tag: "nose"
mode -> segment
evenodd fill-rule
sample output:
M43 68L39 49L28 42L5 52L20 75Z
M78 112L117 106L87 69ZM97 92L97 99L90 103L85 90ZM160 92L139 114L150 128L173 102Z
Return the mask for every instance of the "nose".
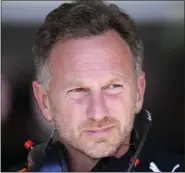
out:
M99 92L101 93L91 93L89 100L87 111L87 117L91 119L94 119L95 121L99 121L103 119L107 116L108 116L108 111L105 101L103 94L104 93Z

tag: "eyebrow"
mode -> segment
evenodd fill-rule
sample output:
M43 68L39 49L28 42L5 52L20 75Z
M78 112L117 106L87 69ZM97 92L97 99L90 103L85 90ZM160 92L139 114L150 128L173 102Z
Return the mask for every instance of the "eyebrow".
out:
M86 83L81 79L83 78L77 77L72 77L67 85L69 86L67 88L74 86L77 87L83 87L81 86L85 87L88 87ZM121 74L116 74L118 75L112 75L112 79L107 80L105 83L106 83L105 85L111 84L116 82L120 82L120 81L124 82L124 83L128 81L128 80L126 76Z

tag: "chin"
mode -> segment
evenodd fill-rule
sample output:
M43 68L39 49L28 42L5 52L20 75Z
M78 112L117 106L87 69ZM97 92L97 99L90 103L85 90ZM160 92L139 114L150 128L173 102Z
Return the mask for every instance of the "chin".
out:
M116 151L117 152L120 145L114 145L116 144L112 145L108 144L105 142L101 142L97 143L91 146L92 147L87 147L84 152L84 153L92 158L97 159L105 157L107 157L115 155Z

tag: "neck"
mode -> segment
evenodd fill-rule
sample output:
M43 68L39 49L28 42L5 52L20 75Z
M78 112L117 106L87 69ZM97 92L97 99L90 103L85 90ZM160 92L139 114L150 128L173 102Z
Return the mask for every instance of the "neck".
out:
M116 158L120 158L121 157L129 150L130 146L130 136L129 136L127 137L126 137L123 145L120 146L122 147L120 147L115 155Z
M70 171L75 172L90 172L93 167L98 163L99 159L94 159L88 156L72 147L68 145L65 145L66 148L68 153L68 158Z

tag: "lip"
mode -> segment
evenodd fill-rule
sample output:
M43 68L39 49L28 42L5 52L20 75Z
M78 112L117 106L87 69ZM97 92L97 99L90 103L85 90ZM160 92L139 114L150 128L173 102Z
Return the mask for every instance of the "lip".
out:
M88 129L84 132L90 137L96 138L100 139L98 138L104 138L110 135L111 130L116 126L106 126L108 127L98 128Z
M102 132L112 128L116 126L108 126L101 128L96 128L84 130L87 132L91 132L94 133L98 132Z

